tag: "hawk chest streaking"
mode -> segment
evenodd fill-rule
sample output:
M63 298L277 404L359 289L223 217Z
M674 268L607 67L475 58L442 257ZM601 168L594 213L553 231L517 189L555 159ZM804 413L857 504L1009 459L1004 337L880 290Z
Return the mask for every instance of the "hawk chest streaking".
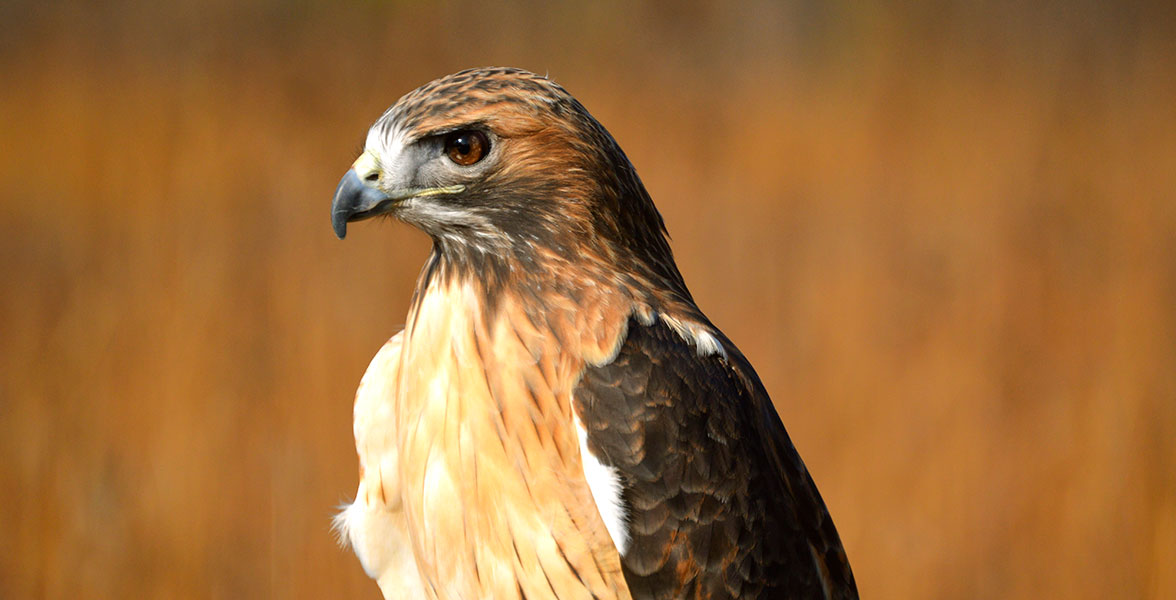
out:
M854 580L831 518L755 372L738 350L696 307L675 265L660 216L626 156L602 126L564 89L547 79L522 70L495 68L464 71L429 83L399 100L370 128L364 150L338 186L332 208L333 227L341 239L349 222L386 214L420 228L433 239L433 249L417 283L405 328L380 350L361 381L355 405L355 433L361 472L356 500L337 518L337 525L387 598L495 599L856 598Z

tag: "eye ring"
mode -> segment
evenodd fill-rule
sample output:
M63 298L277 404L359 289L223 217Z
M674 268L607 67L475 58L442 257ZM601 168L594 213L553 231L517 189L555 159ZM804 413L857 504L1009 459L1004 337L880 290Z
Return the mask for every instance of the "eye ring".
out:
M449 159L459 166L470 166L482 160L488 153L490 149L490 142L485 133L475 130L461 130L446 134L444 142L444 150Z

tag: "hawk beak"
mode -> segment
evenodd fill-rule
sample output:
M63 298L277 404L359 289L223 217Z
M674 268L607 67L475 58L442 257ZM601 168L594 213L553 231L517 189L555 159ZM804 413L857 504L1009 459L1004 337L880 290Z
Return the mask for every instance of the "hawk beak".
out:
M360 220L381 214L389 209L394 199L374 186L365 183L353 167L344 175L337 188L332 205L332 223L334 231L339 239L343 239L346 234L347 222Z
M466 187L460 184L456 185L424 188L407 185L399 186L394 183L401 180L411 180L410 176L399 177L394 173L381 172L380 163L373 154L365 151L345 174L337 187L332 206L332 226L339 240L345 237L348 222L361 220L387 213L395 209L400 202L415 198L452 195L464 191ZM385 187L392 186L388 192L381 189L380 180L385 182Z

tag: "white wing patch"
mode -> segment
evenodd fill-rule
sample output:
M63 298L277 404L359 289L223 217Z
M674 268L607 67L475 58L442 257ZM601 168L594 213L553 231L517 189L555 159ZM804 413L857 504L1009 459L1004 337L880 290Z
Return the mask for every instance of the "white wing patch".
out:
M588 484L598 510L619 554L624 555L629 539L627 517L621 498L622 486L616 469L602 464L590 451L587 446L587 433L577 415L575 421L585 478Z
M686 341L694 346L699 357L715 354L727 359L726 350L714 335L705 327L693 322L684 322L665 314L658 314L662 321Z
M718 340L710 332L700 329L695 332L694 340L698 355L703 356L711 354L718 354L726 358L726 353Z

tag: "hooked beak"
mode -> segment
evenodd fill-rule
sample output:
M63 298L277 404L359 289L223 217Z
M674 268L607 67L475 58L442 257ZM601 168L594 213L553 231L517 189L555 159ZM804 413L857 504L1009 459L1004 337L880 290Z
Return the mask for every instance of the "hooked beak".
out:
M342 239L346 236L347 223L373 217L394 211L405 201L416 198L457 194L465 190L465 186L460 184L436 187L418 187L405 184L412 179L407 176L397 176L396 172L382 174L379 162L373 154L365 151L356 161L343 177L338 186L332 204L332 225L337 238ZM381 178L386 185L380 186ZM383 187L390 187L386 192Z
M345 239L348 222L369 218L389 211L395 203L395 199L374 186L364 182L353 167L344 175L337 188L332 204L332 225L335 233L339 239Z

